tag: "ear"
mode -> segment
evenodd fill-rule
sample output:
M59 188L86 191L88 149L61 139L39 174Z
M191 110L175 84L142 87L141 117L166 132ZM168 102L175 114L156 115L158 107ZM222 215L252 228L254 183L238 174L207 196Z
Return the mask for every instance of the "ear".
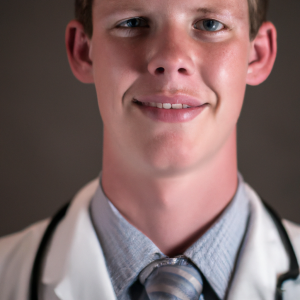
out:
M275 26L270 22L264 22L260 28L258 33L255 39L251 42L251 46L249 62L248 69L247 79L246 83L250 85L258 85L267 79L273 67L276 58L277 50L277 34Z
M83 26L79 21L73 20L68 24L66 29L65 40L68 58L71 69L75 77L80 81L84 83L94 83L93 74L92 62L89 54L90 52L90 40L86 34L84 30Z

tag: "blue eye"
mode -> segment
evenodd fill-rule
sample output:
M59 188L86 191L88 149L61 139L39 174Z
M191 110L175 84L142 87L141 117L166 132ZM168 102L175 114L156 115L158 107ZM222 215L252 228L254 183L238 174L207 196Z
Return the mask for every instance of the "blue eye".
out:
M209 20L202 20L198 22L194 25L194 28L206 31L212 32L216 32L221 30L226 27L221 23L217 21L212 19L207 19Z
M125 21L124 21L117 26L119 27L132 28L141 27L145 27L147 26L147 22L144 19L140 18L131 18L133 19L129 19Z

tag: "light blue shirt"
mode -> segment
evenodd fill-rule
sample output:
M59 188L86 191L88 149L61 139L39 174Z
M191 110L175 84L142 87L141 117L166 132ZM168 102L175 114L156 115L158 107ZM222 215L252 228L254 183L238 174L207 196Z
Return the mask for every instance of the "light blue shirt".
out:
M112 284L118 300L132 300L129 293L129 290L133 283L137 281L139 273L150 263L160 258L166 257L151 240L127 221L107 198L104 194L100 184L91 202L90 210L93 223L103 250ZM201 271L220 299L224 299L234 267L238 251L247 228L247 225L250 213L250 203L245 191L243 178L239 175L239 186L233 199L218 219L205 234L200 237L193 245L184 252L184 255L191 259Z

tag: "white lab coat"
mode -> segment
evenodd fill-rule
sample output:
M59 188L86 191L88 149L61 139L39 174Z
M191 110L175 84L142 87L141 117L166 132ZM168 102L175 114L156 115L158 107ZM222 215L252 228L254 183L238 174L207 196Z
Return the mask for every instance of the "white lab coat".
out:
M41 280L41 289L42 299L49 300L111 300L116 299L106 266L104 257L90 218L88 209L90 201L96 190L98 183L97 179L82 189L75 197L64 218L59 224L51 241L45 258L43 272ZM246 185L246 190L251 200L251 208L255 213L251 219L247 236L242 249L228 299L233 300L274 300L276 282L279 275L286 272L289 266L289 261L275 225L256 194L250 187ZM32 266L38 245L49 220L46 220L33 225L21 232L0 239L0 300L28 300L29 281ZM290 281L284 284L284 300L295 300L300 299L300 278L295 281ZM289 234L298 257L300 257L300 227L284 220L285 226Z

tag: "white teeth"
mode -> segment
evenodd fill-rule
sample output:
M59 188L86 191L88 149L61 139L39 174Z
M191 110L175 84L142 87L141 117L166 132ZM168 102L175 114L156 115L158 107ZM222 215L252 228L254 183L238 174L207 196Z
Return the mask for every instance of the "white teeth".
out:
M166 109L171 109L172 105L169 103L163 103L163 108Z
M172 109L182 109L183 107L183 105L181 104L172 104Z
M154 107L166 109L184 109L192 107L186 104L181 104L179 103L175 104L165 103L147 102L141 102L136 100L135 103L139 103L140 105Z

